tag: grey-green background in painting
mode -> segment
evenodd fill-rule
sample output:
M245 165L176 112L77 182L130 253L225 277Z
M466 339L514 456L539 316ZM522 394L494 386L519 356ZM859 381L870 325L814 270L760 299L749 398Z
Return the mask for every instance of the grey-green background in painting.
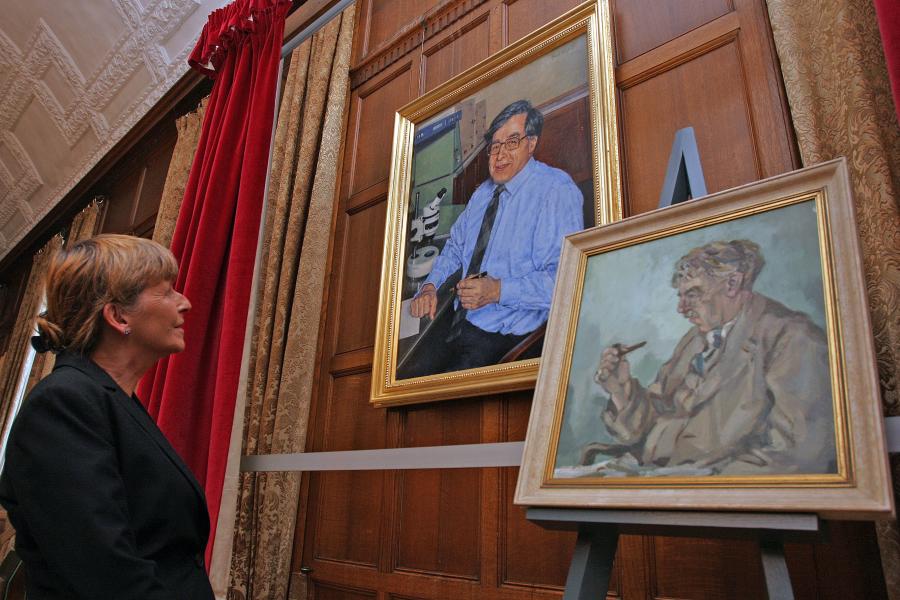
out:
M815 202L811 200L797 204L592 256L588 259L555 467L577 465L581 445L590 442L612 442L600 417L609 399L592 380L602 350L614 343L632 344L646 340L647 345L628 356L633 375L645 386L652 383L660 366L668 359L680 339L692 325L677 312L677 292L671 285L673 268L678 259L694 248L716 240L748 239L759 244L765 263L753 289L782 303L791 309L804 312L820 327L826 328L824 299Z

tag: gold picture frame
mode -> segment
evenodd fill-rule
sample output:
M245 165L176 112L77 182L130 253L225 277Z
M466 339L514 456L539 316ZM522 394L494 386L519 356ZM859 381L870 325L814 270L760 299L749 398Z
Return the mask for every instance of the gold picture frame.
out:
M890 518L894 512L874 351L846 163L840 159L569 236L564 244L545 347L514 502L521 505L640 509L813 512L832 519ZM740 300L731 314L724 307L728 297Z
M524 98L544 114L543 134L537 137L534 157L568 173L570 183L577 184L578 224L573 230L622 218L614 77L608 0L587 2L405 106L395 116L382 272L374 351L371 402L379 407L505 392L533 387L540 358L516 358L515 352L505 355L503 361L473 368L443 370L440 366L418 372L407 366L438 350L446 352L449 338L438 328L452 319L454 304L452 280L437 292L442 306L433 319L412 317L409 304L450 237L450 229L467 204L476 185L490 182L484 131L503 106ZM523 341L533 354L539 353L540 342ZM579 153L567 147L573 140L585 150ZM546 286L548 304L552 283Z

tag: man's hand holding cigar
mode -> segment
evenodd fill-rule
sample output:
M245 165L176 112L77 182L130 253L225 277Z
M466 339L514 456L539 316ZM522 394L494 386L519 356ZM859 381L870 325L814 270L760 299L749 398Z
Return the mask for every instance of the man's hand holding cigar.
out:
M627 354L644 346L647 342L643 341L629 346L618 343L614 344L603 351L598 368L594 375L595 382L602 386L610 396L617 409L622 411L626 405L631 395L631 378L629 361L625 358Z

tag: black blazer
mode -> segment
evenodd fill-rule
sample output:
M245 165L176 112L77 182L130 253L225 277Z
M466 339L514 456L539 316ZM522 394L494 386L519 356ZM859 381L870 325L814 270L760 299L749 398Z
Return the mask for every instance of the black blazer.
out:
M203 554L209 533L209 520L203 490L137 399L126 395L105 371L85 357L64 353L59 355L53 372L36 386L24 403L13 426L8 442L4 471L0 480L0 498L16 531L16 549L25 563L28 600L209 600L214 598L203 563Z

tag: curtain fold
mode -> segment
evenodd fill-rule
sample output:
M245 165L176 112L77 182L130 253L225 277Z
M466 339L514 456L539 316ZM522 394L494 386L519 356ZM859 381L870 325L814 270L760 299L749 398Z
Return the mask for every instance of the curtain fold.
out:
M91 238L97 234L102 226L103 216L107 206L105 197L97 195L90 204L77 214L70 225L64 243L64 247L68 247L78 241ZM51 372L55 364L55 355L49 352L36 354L34 359L25 391L25 395L42 379Z
M813 3L802 3L791 0L768 0L769 13L803 165L811 165L840 156L847 156L856 210L884 412L886 416L900 416L900 277L900 132L891 96L891 87L878 33L878 24L872 0L825 0ZM878 539L889 598L900 600L900 532L895 521L877 523ZM894 492L900 506L900 455L892 457Z
M304 451L315 367L340 150L347 102L354 12L352 5L292 53L276 133L260 270L259 297L254 323L247 388L243 448L244 455ZM238 482L237 510L228 598L236 600L286 598L299 495L299 473L241 473Z
M208 98L202 99L196 110L179 117L176 121L177 139L169 165L155 224L152 239L165 246L170 247L182 202L189 179L191 167L197 150Z
M0 361L0 431L4 431L8 425L17 389L20 382L34 327L34 321L41 307L43 298L43 282L50 260L62 245L62 235L55 235L33 256L33 262L9 341L7 350Z
M19 381L29 352L30 338L33 334L35 318L41 309L44 297L43 283L50 259L64 244L62 237L57 234L36 254L10 341L9 349L0 364L0 380L2 387L2 413L4 417L0 423L0 431L5 431L14 415ZM99 228L105 208L104 198L100 195L75 216L69 228L65 245L94 236ZM22 396L26 396L36 383L51 371L55 362L55 355L48 352L35 355ZM15 532L7 518L5 510L0 509L0 562L4 559L14 544ZM10 354L14 347L17 353Z
M175 287L191 300L193 307L185 322L186 351L161 360L143 379L137 392L164 433L204 487L210 512L210 539L214 541L237 392L268 163L285 16L291 7L291 0L238 0L212 13L188 62L215 80L203 121L203 126L170 246L180 265ZM206 550L207 565L212 552L212 542Z
M900 122L900 3L896 0L873 0L877 14L885 56L893 92L894 104L898 122Z

